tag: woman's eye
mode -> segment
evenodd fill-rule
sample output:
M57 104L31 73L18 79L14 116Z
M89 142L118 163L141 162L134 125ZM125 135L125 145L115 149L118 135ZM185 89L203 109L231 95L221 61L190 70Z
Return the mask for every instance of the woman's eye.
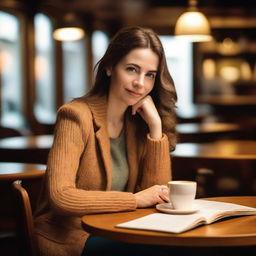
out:
M127 67L127 70L132 72L136 72L136 68L132 67Z
M155 79L155 74L153 73L147 73L146 77L147 76L151 78L151 79Z

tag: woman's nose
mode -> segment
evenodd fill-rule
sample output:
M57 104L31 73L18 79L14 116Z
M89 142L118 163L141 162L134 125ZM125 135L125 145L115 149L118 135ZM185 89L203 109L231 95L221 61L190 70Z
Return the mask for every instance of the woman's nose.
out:
M139 76L134 80L133 85L136 87L143 87L144 85L144 76Z

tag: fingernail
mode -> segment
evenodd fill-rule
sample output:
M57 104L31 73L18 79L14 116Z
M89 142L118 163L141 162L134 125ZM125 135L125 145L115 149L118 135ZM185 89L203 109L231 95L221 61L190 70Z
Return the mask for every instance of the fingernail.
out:
M164 198L164 199L166 202L170 202L170 199L167 197Z

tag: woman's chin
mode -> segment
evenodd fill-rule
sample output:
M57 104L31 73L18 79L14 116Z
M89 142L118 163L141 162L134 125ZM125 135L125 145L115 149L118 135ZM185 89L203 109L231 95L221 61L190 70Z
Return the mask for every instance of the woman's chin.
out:
M140 99L136 99L138 100L131 100L127 102L128 107L129 106L132 106L139 102Z

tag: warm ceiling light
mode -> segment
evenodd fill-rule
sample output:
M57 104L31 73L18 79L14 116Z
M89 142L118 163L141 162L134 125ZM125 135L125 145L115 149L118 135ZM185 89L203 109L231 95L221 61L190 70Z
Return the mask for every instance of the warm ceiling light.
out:
M73 41L82 39L84 37L84 33L83 29L75 27L66 27L64 28L60 28L56 29L53 33L53 36L55 40L64 41Z
M73 41L82 39L84 36L84 30L78 25L79 23L73 13L68 13L70 14L65 15L61 24L57 26L53 33L53 36L55 40L62 41Z
M196 6L198 1L194 0L189 0L189 10L181 15L178 19L176 23L175 30L175 36L179 37L180 38L184 38L192 42L197 42L208 41L212 40L212 36L210 34L210 28L209 23L205 15L198 11Z

